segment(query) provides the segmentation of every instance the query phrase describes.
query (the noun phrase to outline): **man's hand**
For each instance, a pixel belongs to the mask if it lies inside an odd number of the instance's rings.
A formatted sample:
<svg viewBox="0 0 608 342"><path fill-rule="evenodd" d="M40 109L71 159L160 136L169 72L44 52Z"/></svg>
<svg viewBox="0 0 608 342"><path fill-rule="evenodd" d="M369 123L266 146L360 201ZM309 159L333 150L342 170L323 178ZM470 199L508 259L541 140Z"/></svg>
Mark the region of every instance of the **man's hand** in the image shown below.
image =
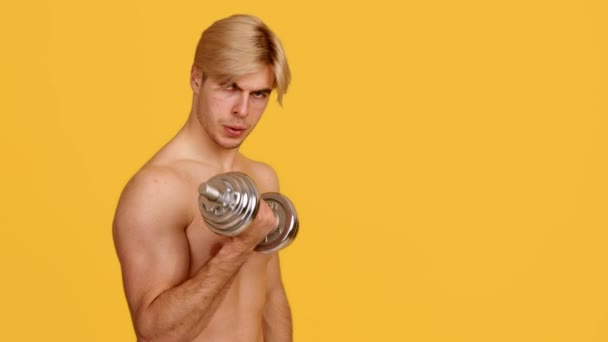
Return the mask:
<svg viewBox="0 0 608 342"><path fill-rule="evenodd" d="M244 252L252 252L257 245L274 229L278 226L278 221L276 216L268 204L263 200L261 200L259 206L258 212L248 227L238 235L232 238L230 244L239 251Z"/></svg>

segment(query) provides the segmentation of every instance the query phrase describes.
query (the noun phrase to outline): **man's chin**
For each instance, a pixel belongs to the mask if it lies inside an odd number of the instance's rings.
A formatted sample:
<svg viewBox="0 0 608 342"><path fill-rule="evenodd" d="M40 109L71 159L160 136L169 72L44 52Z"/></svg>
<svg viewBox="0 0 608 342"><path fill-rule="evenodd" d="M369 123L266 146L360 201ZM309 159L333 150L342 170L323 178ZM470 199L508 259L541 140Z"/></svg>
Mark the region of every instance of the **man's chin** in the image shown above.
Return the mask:
<svg viewBox="0 0 608 342"><path fill-rule="evenodd" d="M239 149L243 142L243 140L236 140L230 139L226 139L222 141L218 144L218 145L225 149L231 150L232 149Z"/></svg>

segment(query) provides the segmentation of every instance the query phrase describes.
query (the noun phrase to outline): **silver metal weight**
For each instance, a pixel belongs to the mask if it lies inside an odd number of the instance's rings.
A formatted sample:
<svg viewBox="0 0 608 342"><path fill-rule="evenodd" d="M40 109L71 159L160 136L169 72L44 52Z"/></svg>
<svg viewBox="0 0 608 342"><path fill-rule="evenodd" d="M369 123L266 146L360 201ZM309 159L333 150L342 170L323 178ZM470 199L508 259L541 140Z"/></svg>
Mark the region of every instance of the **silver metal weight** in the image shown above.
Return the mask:
<svg viewBox="0 0 608 342"><path fill-rule="evenodd" d="M237 235L246 229L258 212L260 197L270 206L277 218L278 226L266 236L264 240L257 245L255 250L261 252L272 253L286 247L294 240L297 235L299 224L296 212L292 202L286 196L272 192L259 195L254 182L249 176L240 172L229 172L213 177L199 186L199 208L203 218L210 230L220 235L229 236Z"/></svg>
<svg viewBox="0 0 608 342"><path fill-rule="evenodd" d="M252 179L243 173L235 172L230 172L215 176L199 186L199 208L204 219L210 229L218 234L226 236L234 236L239 234L245 229L255 216L259 207L259 195Z"/></svg>
<svg viewBox="0 0 608 342"><path fill-rule="evenodd" d="M266 236L265 239L256 246L255 250L261 252L272 253L288 246L296 238L299 228L299 223L297 214L293 203L285 196L279 193L273 192L268 192L261 195L262 199L269 205L277 217L278 223L277 227Z"/></svg>

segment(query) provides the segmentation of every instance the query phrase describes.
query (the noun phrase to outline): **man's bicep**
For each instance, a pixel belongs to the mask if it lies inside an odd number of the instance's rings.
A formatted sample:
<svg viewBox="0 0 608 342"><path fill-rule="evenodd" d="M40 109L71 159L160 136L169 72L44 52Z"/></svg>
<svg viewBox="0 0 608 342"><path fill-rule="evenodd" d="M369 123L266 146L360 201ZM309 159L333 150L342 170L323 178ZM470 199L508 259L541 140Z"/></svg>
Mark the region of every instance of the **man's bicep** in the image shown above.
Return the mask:
<svg viewBox="0 0 608 342"><path fill-rule="evenodd" d="M151 227L139 227L132 230L141 232L149 236L143 240L128 233L120 237L119 257L121 264L125 291L130 307L135 311L147 306L163 292L175 286L185 280L188 274L189 257L188 252L188 244L185 237L167 233L158 233L159 230Z"/></svg>
<svg viewBox="0 0 608 342"><path fill-rule="evenodd" d="M184 231L187 220L186 212L183 208L184 204L177 197L179 190L174 190L165 182L160 182L152 180L139 180L129 185L120 201L114 223L114 236L117 252L121 265L125 290L129 305L134 314L145 308L162 293L185 280L188 276L189 258L189 245Z"/></svg>

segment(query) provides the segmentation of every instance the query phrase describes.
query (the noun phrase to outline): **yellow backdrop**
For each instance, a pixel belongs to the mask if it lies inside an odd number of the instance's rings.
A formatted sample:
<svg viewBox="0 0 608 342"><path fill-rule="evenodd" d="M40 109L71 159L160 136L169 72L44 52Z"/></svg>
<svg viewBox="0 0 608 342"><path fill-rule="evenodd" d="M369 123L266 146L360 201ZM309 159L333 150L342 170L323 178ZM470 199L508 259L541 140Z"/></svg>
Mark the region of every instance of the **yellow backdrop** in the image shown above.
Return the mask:
<svg viewBox="0 0 608 342"><path fill-rule="evenodd" d="M5 2L0 10L0 143L1 173L0 304L0 341L134 341L111 236L111 221L119 193L130 176L183 125L190 105L189 69L198 35L214 20L235 13L252 13L264 19L283 39L294 75L283 109L273 103L243 151L274 166L280 175L282 191L295 202L301 217L300 237L282 255L285 281L293 309L296 341L608 341L608 162L608 47L608 8L605 1L427 1L376 0L372 2L292 1L49 1Z"/></svg>

